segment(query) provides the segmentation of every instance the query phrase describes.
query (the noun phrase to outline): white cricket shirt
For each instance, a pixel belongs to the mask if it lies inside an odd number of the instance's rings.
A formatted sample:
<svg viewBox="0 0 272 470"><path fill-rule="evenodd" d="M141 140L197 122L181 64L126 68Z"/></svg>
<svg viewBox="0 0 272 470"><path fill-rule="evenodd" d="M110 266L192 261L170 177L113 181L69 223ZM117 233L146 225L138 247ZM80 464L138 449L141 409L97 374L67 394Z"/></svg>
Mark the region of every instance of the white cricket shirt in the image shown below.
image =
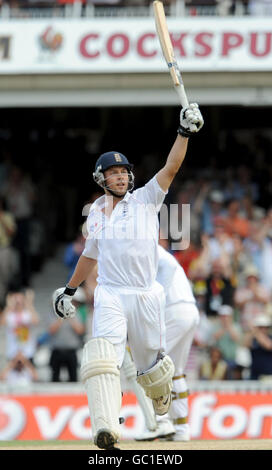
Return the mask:
<svg viewBox="0 0 272 470"><path fill-rule="evenodd" d="M106 285L148 289L156 279L158 263L158 237L159 227L158 214L166 194L158 183L155 175L145 186L125 195L123 199L117 203L110 217L106 216L102 211L108 198L101 197L91 206L87 221L88 236L86 240L83 256L96 259L98 263L98 284Z"/></svg>
<svg viewBox="0 0 272 470"><path fill-rule="evenodd" d="M159 257L157 277L156 279L163 287L165 291L166 297L166 307L177 303L182 302L196 303L192 290L190 283L182 267L178 262L173 255L172 255L161 246L159 244L158 249Z"/></svg>

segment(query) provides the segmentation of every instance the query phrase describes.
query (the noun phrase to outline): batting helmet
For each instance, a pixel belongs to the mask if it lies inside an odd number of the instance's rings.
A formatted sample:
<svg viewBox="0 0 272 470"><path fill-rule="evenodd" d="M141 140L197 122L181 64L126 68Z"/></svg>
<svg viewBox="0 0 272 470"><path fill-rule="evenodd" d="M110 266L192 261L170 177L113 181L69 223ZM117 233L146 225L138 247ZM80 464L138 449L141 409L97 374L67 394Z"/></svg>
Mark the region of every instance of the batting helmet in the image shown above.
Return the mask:
<svg viewBox="0 0 272 470"><path fill-rule="evenodd" d="M104 172L109 168L115 166L123 166L127 168L130 178L130 182L133 187L134 176L131 170L133 169L133 165L129 163L128 159L121 153L115 151L112 151L101 154L96 162L95 166L95 170L93 174L94 181L99 185L105 188L106 187L105 183Z"/></svg>

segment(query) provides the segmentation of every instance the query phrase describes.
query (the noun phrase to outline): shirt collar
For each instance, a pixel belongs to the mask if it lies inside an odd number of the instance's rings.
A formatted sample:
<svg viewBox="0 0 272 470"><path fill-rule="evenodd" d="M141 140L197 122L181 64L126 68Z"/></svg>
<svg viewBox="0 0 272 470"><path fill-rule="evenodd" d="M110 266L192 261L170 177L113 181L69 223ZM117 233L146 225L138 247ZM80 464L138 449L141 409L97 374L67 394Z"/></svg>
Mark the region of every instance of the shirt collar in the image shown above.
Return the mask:
<svg viewBox="0 0 272 470"><path fill-rule="evenodd" d="M132 194L131 193L127 191L127 192L121 202L128 202L128 201L130 198Z"/></svg>
<svg viewBox="0 0 272 470"><path fill-rule="evenodd" d="M103 195L101 196L93 202L90 208L90 212L94 210L99 211L104 208L105 204L105 195ZM128 203L128 202L132 195L128 190L124 197L120 202L123 203Z"/></svg>

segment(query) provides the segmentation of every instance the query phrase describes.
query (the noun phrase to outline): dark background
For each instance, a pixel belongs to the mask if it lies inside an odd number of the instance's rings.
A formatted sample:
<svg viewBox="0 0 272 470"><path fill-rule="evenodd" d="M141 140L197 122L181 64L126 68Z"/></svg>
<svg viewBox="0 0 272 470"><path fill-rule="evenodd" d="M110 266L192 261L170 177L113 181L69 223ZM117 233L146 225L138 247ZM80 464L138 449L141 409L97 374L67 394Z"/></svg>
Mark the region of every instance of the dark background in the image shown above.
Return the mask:
<svg viewBox="0 0 272 470"><path fill-rule="evenodd" d="M135 166L136 187L141 186L162 167L175 138L179 120L179 107L143 107L101 108L56 108L0 109L0 163L7 160L20 167L31 179L37 190L37 198L35 210L45 223L51 209L57 213L57 222L53 235L56 241L68 241L74 237L82 220L82 207L96 196L100 189L92 180L92 173L96 159L102 153L109 150L114 150L124 153ZM261 188L259 202L263 207L268 208L270 204L270 194L269 189L271 170L272 131L269 127L271 122L271 107L216 106L200 106L205 120L205 126L198 135L190 139L188 150L184 164L168 196L174 200L175 193L186 179L195 179L197 185L198 178L208 178L218 172L221 178L229 168L235 169L242 165L247 166L252 173L252 178L258 181ZM65 199L67 207L72 200L69 211L73 219L74 233L65 231L65 211L62 204Z"/></svg>

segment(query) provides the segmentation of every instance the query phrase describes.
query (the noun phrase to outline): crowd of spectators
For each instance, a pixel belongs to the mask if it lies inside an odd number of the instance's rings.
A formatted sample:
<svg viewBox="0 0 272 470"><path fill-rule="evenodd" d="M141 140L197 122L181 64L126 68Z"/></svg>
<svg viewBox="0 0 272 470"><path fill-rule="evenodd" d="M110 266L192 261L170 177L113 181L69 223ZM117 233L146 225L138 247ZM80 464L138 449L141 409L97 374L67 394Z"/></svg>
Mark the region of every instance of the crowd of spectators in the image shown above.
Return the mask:
<svg viewBox="0 0 272 470"><path fill-rule="evenodd" d="M4 365L0 371L0 380L12 386L18 386L28 385L35 381L45 381L60 382L64 381L75 382L79 381L78 372L80 362L79 358L86 336L90 335L91 318L93 306L93 298L94 286L91 277L84 287L79 288L73 300L77 313L75 318L63 322L55 317L49 306L47 318L42 318L34 306L34 291L30 289L7 293L6 303L0 317L0 327L4 332L5 340ZM39 353L45 347L46 355L46 363L40 364ZM46 375L42 374L41 366L47 370Z"/></svg>
<svg viewBox="0 0 272 470"><path fill-rule="evenodd" d="M175 6L179 4L186 9L187 13L192 16L207 14L216 14L222 16L237 14L244 15L251 15L264 16L272 14L272 0L164 0L165 9L172 7L169 11L174 12ZM5 5L15 9L25 9L42 8L50 9L59 8L76 3L81 4L84 12L85 6L104 7L142 7L149 7L153 0L0 0L0 6Z"/></svg>
<svg viewBox="0 0 272 470"><path fill-rule="evenodd" d="M36 345L35 328L39 323L40 319L34 305L35 292L29 288L24 291L21 290L9 292L6 296L4 307L0 317L0 327L4 329L5 333L5 366L0 372L0 379L11 385L26 385L39 379L38 372L34 364L34 359L36 352Z"/></svg>
<svg viewBox="0 0 272 470"><path fill-rule="evenodd" d="M200 150L190 146L188 158L182 171L178 176L166 198L166 205L177 203L181 214L181 204L190 204L190 243L187 249L177 249L178 239L172 249L171 220L169 230L169 248L182 266L191 282L200 312L200 321L188 362L186 373L191 378L212 379L219 376L228 379L261 379L272 375L272 345L271 341L272 309L272 243L271 172L270 155L272 146L271 139L257 136L247 139L250 145L242 149L232 136L216 166L213 159L205 158L206 168L194 167L194 161ZM91 162L100 152L100 148L95 149L95 155L86 155L88 145L70 133L67 143L61 133L55 133L51 144L48 135L41 147L46 153L38 153L35 138L31 145L24 142L29 158L29 170L12 157L12 152L2 151L0 162L0 270L1 330L6 329L6 339L14 348L12 354L6 352L6 360L18 370L24 369L14 358L22 353L28 362L35 364L35 353L43 344L50 349L49 367L52 371L51 380L60 380L60 368L64 366L68 369L68 380L76 380L77 356L85 336L90 334L90 324L95 283L95 272L86 282L76 302L78 309L77 321L68 322L64 331L59 322L51 322L37 339L33 333L36 325L46 323L33 308L32 276L38 268L42 270L45 257L55 255L54 247L64 243L63 265L67 267L67 281L84 247L82 208L98 196L95 184L91 182ZM135 165L136 187L144 184L158 166L157 155L143 155L141 164ZM64 153L68 160L77 150L78 164L71 175L70 169L54 156ZM240 157L239 164L232 163L229 147L236 158Z"/></svg>
<svg viewBox="0 0 272 470"><path fill-rule="evenodd" d="M10 290L19 290L30 286L31 273L35 270L35 258L40 249L42 234L35 219L35 188L30 179L22 170L19 166L12 164L10 160L4 158L0 164L0 273L0 308L3 308L6 294Z"/></svg>
<svg viewBox="0 0 272 470"><path fill-rule="evenodd" d="M181 192L176 194L176 198L179 203L191 203L191 242L188 250L173 250L174 255L183 267L191 282L201 313L201 320L188 364L188 374L192 373L194 378L199 377L212 379L220 375L229 379L272 377L272 345L271 341L272 311L272 211L270 206L264 207L259 205L261 187L247 166L241 165L232 174L232 179L228 183L210 178L198 183L188 180ZM205 365L199 363L203 358L203 352L209 353Z"/></svg>
<svg viewBox="0 0 272 470"><path fill-rule="evenodd" d="M169 248L182 266L190 280L200 313L200 320L188 362L186 373L190 378L207 380L222 379L265 379L272 376L272 262L272 208L259 205L261 188L246 166L239 166L230 183L225 185L211 173L208 179L199 178L194 183L189 179L185 179L182 189L171 195L171 200L179 203L179 209L184 202L191 204L191 238L189 247L185 249L171 249L171 235L168 241ZM5 276L1 277L3 310L1 316L1 326L6 328L7 346L6 358L9 363L6 370L13 367L16 372L28 369L27 376L38 377L31 373L28 363L33 363L36 348L45 343L50 350L51 381L59 381L61 368L67 367L67 380L77 381L78 353L81 349L85 335L91 335L87 327L92 310L96 273L90 277L74 299L78 310L77 318L63 324L57 320L51 321L43 335L35 340L30 329L40 321L33 305L34 294L28 286L28 279L22 276L28 266L24 259L26 248L24 231L19 233L24 241L23 253L16 257L16 250L20 253L20 244L12 243L16 238L15 234L20 226L20 214L29 219L35 192L29 180L22 178L22 172L12 166L9 170L10 176L2 186L9 196L7 189L16 180L16 190L12 189L12 198L4 198L9 208L0 217L0 231L2 243L0 261L3 252L3 273L8 265L6 250L10 248L16 275L11 276L12 281L17 280L16 286L8 285ZM84 233L81 226L74 239L66 245L62 262L67 268L67 280L84 248ZM16 191L21 195L17 199ZM25 360L17 354L25 356Z"/></svg>

